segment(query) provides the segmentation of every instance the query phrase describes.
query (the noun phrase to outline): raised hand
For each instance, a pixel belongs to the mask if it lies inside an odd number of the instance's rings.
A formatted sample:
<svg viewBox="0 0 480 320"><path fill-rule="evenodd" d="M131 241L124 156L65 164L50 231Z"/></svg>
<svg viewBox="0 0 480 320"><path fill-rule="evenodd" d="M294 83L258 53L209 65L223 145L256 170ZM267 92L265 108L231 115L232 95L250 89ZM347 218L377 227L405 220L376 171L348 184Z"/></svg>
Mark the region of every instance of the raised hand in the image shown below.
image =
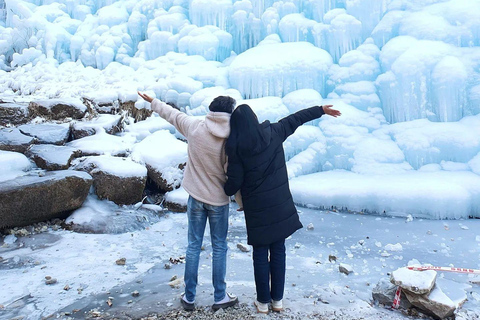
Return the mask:
<svg viewBox="0 0 480 320"><path fill-rule="evenodd" d="M138 92L140 91L137 91L138 95L144 99L146 101L150 103L153 101L153 98L144 93Z"/></svg>
<svg viewBox="0 0 480 320"><path fill-rule="evenodd" d="M333 105L323 105L322 107L325 114L335 117L341 116L341 112L335 109L332 109Z"/></svg>

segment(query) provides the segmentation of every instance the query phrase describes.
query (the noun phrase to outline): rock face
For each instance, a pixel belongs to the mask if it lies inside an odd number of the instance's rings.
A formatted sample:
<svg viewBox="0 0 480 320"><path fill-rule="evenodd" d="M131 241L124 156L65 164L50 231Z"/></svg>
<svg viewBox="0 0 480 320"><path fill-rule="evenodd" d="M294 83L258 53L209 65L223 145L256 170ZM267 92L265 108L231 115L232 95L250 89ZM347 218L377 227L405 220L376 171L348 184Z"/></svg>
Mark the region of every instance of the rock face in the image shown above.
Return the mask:
<svg viewBox="0 0 480 320"><path fill-rule="evenodd" d="M21 105L13 103L0 103L0 125L4 125L11 124L16 125L24 123L28 121L28 107L24 105Z"/></svg>
<svg viewBox="0 0 480 320"><path fill-rule="evenodd" d="M88 173L69 170L47 172L42 176L24 176L11 180L0 183L0 228L22 226L45 220L51 219L59 216L63 213L80 207L84 201L88 193L93 180Z"/></svg>
<svg viewBox="0 0 480 320"><path fill-rule="evenodd" d="M22 153L25 153L28 148L31 144L35 143L36 139L32 137L27 136L21 133L19 129L15 128L6 128L4 129L0 129L0 150L10 151Z"/></svg>
<svg viewBox="0 0 480 320"><path fill-rule="evenodd" d="M84 117L87 111L87 107L83 104L81 100L77 99L51 99L49 100L43 100L33 101L29 103L28 110L32 116L41 116L50 119L58 120L67 118L68 117L74 119L80 119Z"/></svg>
<svg viewBox="0 0 480 320"><path fill-rule="evenodd" d="M94 179L93 183L97 196L101 199L107 199L121 205L126 204L133 204L142 200L143 191L145 187L147 176L147 171L145 167L126 158L122 158L107 156L94 156L86 158L74 168L78 170L86 171L90 173Z"/></svg>
<svg viewBox="0 0 480 320"><path fill-rule="evenodd" d="M36 138L39 143L49 144L62 145L66 142L69 136L70 132L70 128L69 124L50 124L47 123L43 124L27 124L19 126L18 129L24 134L28 136Z"/></svg>
<svg viewBox="0 0 480 320"><path fill-rule="evenodd" d="M32 145L27 152L27 154L36 164L39 168L44 169L49 171L60 170L65 170L69 168L72 160L77 157L81 156L81 151L71 147L66 146L46 145Z"/></svg>

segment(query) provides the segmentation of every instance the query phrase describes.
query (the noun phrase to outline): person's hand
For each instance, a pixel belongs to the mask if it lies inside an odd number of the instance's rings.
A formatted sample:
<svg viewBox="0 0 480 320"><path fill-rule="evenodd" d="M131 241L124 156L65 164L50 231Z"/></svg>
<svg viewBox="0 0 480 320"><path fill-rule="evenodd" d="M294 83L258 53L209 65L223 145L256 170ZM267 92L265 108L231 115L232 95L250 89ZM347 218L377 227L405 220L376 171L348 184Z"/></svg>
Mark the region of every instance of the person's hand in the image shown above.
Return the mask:
<svg viewBox="0 0 480 320"><path fill-rule="evenodd" d="M144 93L138 92L140 91L137 91L138 95L144 99L146 101L150 103L153 101L153 98Z"/></svg>
<svg viewBox="0 0 480 320"><path fill-rule="evenodd" d="M325 114L335 117L337 117L341 115L341 112L335 109L332 109L333 105L323 105L322 107Z"/></svg>

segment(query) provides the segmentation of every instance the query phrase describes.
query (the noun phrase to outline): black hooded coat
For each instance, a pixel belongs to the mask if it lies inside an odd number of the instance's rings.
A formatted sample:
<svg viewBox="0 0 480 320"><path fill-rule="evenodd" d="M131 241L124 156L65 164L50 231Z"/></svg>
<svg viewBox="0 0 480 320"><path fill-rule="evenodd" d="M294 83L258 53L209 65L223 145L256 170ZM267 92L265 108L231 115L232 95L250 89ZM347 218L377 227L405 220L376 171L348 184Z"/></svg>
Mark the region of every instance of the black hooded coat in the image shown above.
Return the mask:
<svg viewBox="0 0 480 320"><path fill-rule="evenodd" d="M324 114L322 107L317 106L301 110L282 119L276 123L264 122L260 124L266 146L258 153L237 150L236 154L228 154L228 164L227 175L228 179L224 187L225 193L230 196L241 190L243 205L247 228L248 244L256 246L264 246L286 238L302 227L289 187L283 144L287 137L294 133L300 125L320 117Z"/></svg>

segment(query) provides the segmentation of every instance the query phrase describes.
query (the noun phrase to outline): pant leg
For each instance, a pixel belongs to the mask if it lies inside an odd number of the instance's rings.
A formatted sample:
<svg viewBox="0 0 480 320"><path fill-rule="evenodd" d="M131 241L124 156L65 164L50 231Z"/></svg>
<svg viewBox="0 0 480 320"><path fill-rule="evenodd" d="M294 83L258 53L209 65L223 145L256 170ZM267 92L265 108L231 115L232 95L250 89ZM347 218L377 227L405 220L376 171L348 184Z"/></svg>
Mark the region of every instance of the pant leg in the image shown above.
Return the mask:
<svg viewBox="0 0 480 320"><path fill-rule="evenodd" d="M204 208L203 203L194 199L193 197L189 197L187 206L188 226L188 245L186 255L186 260L184 277L185 283L185 298L189 301L194 301L196 294L196 288L198 280L198 275L199 257L203 240L207 217L207 212Z"/></svg>
<svg viewBox="0 0 480 320"><path fill-rule="evenodd" d="M257 299L260 303L268 303L271 301L270 290L270 279L269 252L269 246L253 246L253 255L254 275L256 287Z"/></svg>
<svg viewBox="0 0 480 320"><path fill-rule="evenodd" d="M212 262L212 281L214 288L214 301L217 302L222 300L226 294L226 283L225 279L226 275L226 258L228 246L227 245L228 220L229 210L229 204L222 206L216 206L206 205L208 211L208 215L213 253Z"/></svg>
<svg viewBox="0 0 480 320"><path fill-rule="evenodd" d="M285 240L281 240L270 245L270 263L271 285L271 298L276 301L283 299L284 289L285 284L286 264L286 257Z"/></svg>

